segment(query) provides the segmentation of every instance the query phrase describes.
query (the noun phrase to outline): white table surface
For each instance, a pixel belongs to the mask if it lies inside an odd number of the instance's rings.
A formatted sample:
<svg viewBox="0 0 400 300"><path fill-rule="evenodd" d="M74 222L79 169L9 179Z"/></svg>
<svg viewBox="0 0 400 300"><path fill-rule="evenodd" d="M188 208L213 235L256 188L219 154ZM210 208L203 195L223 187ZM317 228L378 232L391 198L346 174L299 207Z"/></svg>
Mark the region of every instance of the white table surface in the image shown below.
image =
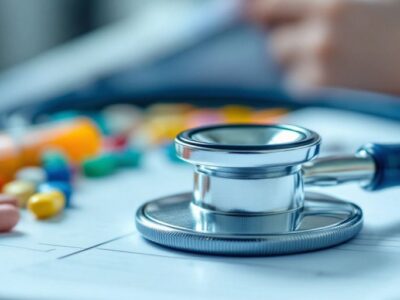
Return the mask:
<svg viewBox="0 0 400 300"><path fill-rule="evenodd" d="M295 255L252 258L216 257L180 252L154 245L141 238L134 225L135 210L142 203L157 197L190 190L192 185L192 171L190 166L171 164L161 153L151 152L146 155L143 167L138 170L126 170L108 178L92 180L82 178L78 182L72 208L67 210L59 217L46 221L37 221L24 211L21 221L12 233L0 235L0 299L157 299L219 298L242 299L264 298L275 299L395 299L400 293L400 188L370 194L353 185L324 189L326 193L354 201L364 209L365 225L360 235L350 242L326 250ZM289 122L305 125L322 133L326 149L351 150L361 143L370 141L393 142L400 140L400 124L352 114L322 110L305 110L290 117Z"/></svg>

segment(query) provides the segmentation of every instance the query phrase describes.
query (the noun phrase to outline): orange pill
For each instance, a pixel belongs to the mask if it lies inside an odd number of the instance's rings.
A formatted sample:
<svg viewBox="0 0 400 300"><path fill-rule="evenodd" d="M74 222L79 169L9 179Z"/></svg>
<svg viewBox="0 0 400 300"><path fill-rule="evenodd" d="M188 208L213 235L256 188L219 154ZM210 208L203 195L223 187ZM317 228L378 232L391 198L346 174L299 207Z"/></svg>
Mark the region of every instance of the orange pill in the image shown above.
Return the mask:
<svg viewBox="0 0 400 300"><path fill-rule="evenodd" d="M48 150L57 150L65 153L73 164L78 164L90 157L95 155L99 152L101 145L101 136L99 131L94 123L88 119L82 118L39 126L31 127L17 138L8 132L0 132L0 185L2 184L1 179L6 182L13 180L15 174L21 167L28 166L39 166L41 163L41 158L43 153Z"/></svg>
<svg viewBox="0 0 400 300"><path fill-rule="evenodd" d="M20 217L18 208L10 204L1 204L0 207L0 232L8 232L12 230L18 222Z"/></svg>
<svg viewBox="0 0 400 300"><path fill-rule="evenodd" d="M12 195L4 194L0 194L0 205L4 204L8 204L12 205L16 207L18 207L18 198L16 196Z"/></svg>

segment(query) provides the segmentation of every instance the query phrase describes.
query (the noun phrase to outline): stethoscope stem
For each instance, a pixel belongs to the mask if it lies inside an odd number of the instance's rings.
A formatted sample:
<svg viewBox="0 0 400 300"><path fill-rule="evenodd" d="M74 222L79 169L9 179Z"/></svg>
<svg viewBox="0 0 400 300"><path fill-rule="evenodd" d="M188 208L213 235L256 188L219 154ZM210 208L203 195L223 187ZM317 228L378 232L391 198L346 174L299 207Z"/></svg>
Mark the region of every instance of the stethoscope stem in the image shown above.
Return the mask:
<svg viewBox="0 0 400 300"><path fill-rule="evenodd" d="M354 156L329 157L316 159L303 165L302 170L304 178L304 182L311 185L326 186L334 185L356 181L360 182L361 186L368 190L380 190L389 187L400 186L400 145L396 144L368 144L361 147Z"/></svg>
<svg viewBox="0 0 400 300"><path fill-rule="evenodd" d="M352 182L359 182L363 186L368 185L373 179L375 172L375 164L373 159L369 156L342 156L338 157L326 157L317 159L302 166L302 168L304 183L308 185L323 186L332 186Z"/></svg>

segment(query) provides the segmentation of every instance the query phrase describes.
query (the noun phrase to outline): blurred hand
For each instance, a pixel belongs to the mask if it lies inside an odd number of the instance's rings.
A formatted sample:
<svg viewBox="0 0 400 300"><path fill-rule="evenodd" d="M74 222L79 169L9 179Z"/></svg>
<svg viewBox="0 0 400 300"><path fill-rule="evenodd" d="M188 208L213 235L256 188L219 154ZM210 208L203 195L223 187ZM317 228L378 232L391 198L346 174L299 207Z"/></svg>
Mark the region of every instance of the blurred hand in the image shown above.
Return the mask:
<svg viewBox="0 0 400 300"><path fill-rule="evenodd" d="M288 82L297 89L307 90L322 86L357 88L389 93L400 94L400 0L248 0L248 9L250 17L268 28L270 33L270 38L268 45L279 62L287 72Z"/></svg>

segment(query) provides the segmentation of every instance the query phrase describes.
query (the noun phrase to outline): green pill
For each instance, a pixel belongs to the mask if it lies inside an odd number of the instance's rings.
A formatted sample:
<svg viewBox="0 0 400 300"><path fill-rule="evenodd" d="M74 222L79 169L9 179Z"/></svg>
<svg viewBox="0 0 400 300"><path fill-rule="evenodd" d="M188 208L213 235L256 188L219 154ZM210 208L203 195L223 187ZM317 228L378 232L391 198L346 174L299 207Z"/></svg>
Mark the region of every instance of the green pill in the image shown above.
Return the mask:
<svg viewBox="0 0 400 300"><path fill-rule="evenodd" d="M41 158L42 162L42 165L47 168L59 168L68 166L69 164L67 157L60 151L54 150L48 150L43 153Z"/></svg>
<svg viewBox="0 0 400 300"><path fill-rule="evenodd" d="M136 149L127 149L123 151L114 154L117 156L118 164L121 167L137 167L140 165L142 157L142 152Z"/></svg>
<svg viewBox="0 0 400 300"><path fill-rule="evenodd" d="M113 154L104 154L85 160L82 165L82 171L85 176L90 177L102 177L110 175L114 173L118 165L118 161L117 157Z"/></svg>
<svg viewBox="0 0 400 300"><path fill-rule="evenodd" d="M175 147L175 143L171 143L164 146L163 150L164 150L166 156L170 162L179 164L184 162L180 159L177 155Z"/></svg>

